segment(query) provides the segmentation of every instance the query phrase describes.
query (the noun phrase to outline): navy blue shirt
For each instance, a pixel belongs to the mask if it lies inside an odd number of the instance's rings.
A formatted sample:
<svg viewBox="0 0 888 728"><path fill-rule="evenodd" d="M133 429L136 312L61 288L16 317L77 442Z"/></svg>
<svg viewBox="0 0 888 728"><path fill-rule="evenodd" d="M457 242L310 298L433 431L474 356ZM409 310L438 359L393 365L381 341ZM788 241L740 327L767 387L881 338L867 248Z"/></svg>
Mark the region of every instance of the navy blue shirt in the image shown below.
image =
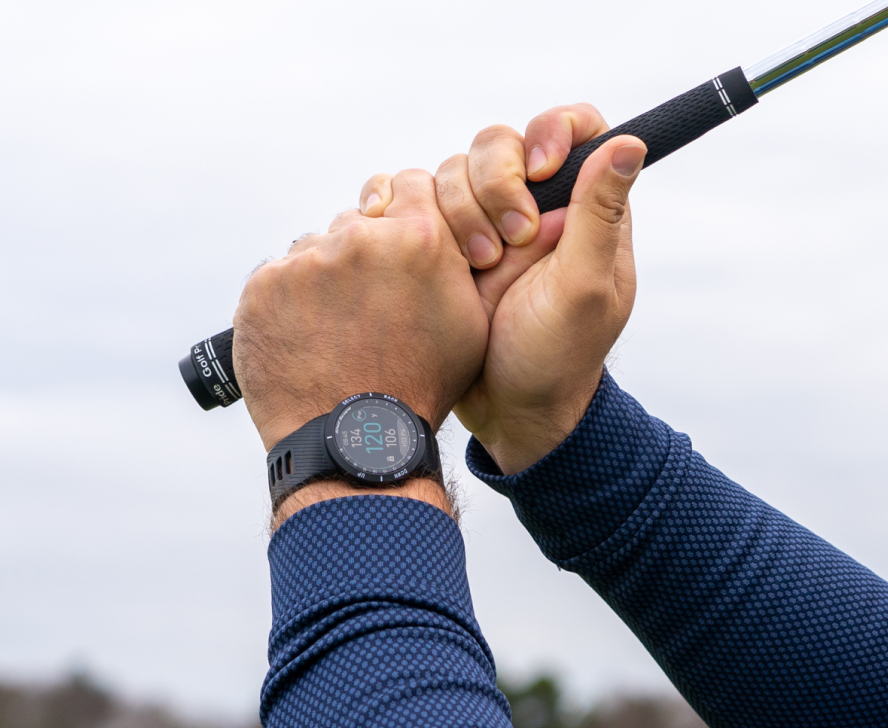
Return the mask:
<svg viewBox="0 0 888 728"><path fill-rule="evenodd" d="M547 557L563 569L577 572L626 622L705 721L714 728L827 727L888 727L888 584L861 565L738 486L693 451L689 439L648 414L606 374L583 420L565 443L518 476L504 476L477 441L471 441L466 456L473 473L512 501L517 515ZM473 614L460 529L443 512L425 503L389 496L358 496L316 504L294 515L277 531L270 545L274 622L269 647L270 669L262 691L261 718L265 726L454 728L511 726L508 704L496 688L494 661Z"/></svg>

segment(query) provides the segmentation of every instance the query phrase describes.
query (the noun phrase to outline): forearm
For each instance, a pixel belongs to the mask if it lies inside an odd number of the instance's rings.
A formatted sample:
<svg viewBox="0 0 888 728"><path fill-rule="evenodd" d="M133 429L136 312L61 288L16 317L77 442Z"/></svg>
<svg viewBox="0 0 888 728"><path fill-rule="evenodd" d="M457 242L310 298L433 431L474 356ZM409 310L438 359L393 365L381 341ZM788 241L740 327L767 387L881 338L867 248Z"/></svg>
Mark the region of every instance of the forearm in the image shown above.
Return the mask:
<svg viewBox="0 0 888 728"><path fill-rule="evenodd" d="M508 704L497 689L494 662L474 617L466 576L463 543L456 523L440 509L409 498L366 495L323 501L299 511L279 528L269 547L274 617L269 646L270 671L263 687L261 713L264 726L297 726L408 725L412 728L461 726L510 727Z"/></svg>
<svg viewBox="0 0 888 728"><path fill-rule="evenodd" d="M581 426L551 455L517 477L495 477L492 463L475 443L470 448L470 463L478 474L511 499L518 514L548 557L562 568L579 573L629 625L692 704L712 726L885 726L888 698L888 585L868 570L727 479L692 450L688 439L649 416L607 376Z"/></svg>

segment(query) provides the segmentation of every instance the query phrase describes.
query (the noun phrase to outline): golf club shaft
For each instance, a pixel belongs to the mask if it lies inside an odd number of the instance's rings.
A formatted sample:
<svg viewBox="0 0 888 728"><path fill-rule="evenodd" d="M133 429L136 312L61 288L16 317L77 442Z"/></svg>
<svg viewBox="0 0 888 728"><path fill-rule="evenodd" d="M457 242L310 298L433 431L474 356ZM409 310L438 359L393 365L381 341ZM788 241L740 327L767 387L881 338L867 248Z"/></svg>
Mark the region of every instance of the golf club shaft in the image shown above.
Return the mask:
<svg viewBox="0 0 888 728"><path fill-rule="evenodd" d="M743 69L756 96L760 97L870 37L888 26L888 0L877 0L817 32L793 44L753 66Z"/></svg>
<svg viewBox="0 0 888 728"><path fill-rule="evenodd" d="M736 69L713 80L574 149L556 174L544 182L527 183L542 213L566 206L584 160L609 139L626 134L640 138L649 148L644 167L649 166L690 143L718 126L752 107L760 97L868 38L888 26L888 0L877 0L747 69Z"/></svg>
<svg viewBox="0 0 888 728"><path fill-rule="evenodd" d="M582 164L594 151L611 138L626 134L640 138L648 147L645 168L662 159L757 104L757 99L877 33L888 25L888 0L877 0L870 4L758 63L745 69L736 68L572 150L558 172L546 181L527 183L542 213L567 206ZM205 410L220 406L226 407L241 398L232 363L233 330L229 329L194 346L189 354L179 362L180 371L193 396Z"/></svg>

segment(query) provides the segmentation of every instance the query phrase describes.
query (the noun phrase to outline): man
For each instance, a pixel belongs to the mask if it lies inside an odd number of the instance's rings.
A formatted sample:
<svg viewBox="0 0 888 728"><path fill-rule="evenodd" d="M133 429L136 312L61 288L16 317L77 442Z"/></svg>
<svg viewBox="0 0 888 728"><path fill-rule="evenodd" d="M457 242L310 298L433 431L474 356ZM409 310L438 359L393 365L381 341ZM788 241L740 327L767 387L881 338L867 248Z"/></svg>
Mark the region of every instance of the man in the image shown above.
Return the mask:
<svg viewBox="0 0 888 728"><path fill-rule="evenodd" d="M523 182L551 177L571 149L607 128L594 108L579 106L553 110L532 121L524 137L502 126L479 133L469 154L448 159L434 178L418 170L371 178L361 194L361 210L340 215L326 235L303 238L283 260L262 267L247 284L235 318L235 364L247 405L268 451L276 530L270 545L274 621L269 646L270 668L261 697L265 726L509 726L509 706L496 688L493 659L473 615L459 530L434 465L434 449L417 444L453 410L474 436L466 457L476 475L506 496L547 557L584 578L631 627L696 710L711 726L888 726L888 584L730 481L691 450L689 439L650 416L605 373L604 360L629 318L635 293L628 194L645 158L644 144L629 136L610 140L585 162L568 208L540 217ZM390 486L372 460L399 439L424 452L423 464ZM363 406L368 392L380 411L395 406L402 420L387 446ZM370 459L349 461L349 447Z"/></svg>

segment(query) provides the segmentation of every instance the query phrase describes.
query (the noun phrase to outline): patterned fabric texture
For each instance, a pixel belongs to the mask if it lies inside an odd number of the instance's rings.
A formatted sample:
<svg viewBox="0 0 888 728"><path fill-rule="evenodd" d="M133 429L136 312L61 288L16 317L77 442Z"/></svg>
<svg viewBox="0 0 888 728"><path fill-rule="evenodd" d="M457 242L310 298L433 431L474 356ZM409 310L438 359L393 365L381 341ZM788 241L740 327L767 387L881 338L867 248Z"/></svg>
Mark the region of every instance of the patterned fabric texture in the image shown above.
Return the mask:
<svg viewBox="0 0 888 728"><path fill-rule="evenodd" d="M276 532L269 547L272 585L273 624L269 645L270 669L262 689L260 714L264 727L334 728L364 726L383 728L505 728L511 725L508 702L496 688L495 663L475 619L467 580L463 542L457 525L439 509L418 501L388 496L358 496L319 503L295 514Z"/></svg>
<svg viewBox="0 0 888 728"><path fill-rule="evenodd" d="M563 569L578 573L626 622L703 719L714 728L876 728L888 726L888 584L861 565L729 480L692 450L690 440L649 415L606 374L584 420L560 447L523 473L504 477L479 442L471 440L466 458L474 474L511 500L517 515L548 558Z"/></svg>

